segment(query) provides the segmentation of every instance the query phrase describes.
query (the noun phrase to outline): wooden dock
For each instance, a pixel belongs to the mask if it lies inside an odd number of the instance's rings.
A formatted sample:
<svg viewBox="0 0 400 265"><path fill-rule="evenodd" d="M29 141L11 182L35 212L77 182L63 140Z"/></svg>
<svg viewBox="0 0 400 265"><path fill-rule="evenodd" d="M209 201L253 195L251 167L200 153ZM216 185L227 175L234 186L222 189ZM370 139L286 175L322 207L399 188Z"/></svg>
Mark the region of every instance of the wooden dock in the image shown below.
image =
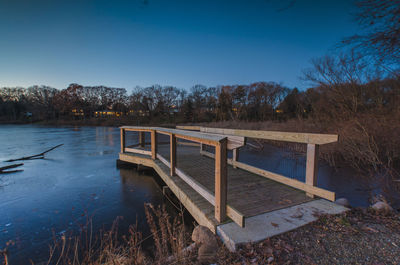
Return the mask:
<svg viewBox="0 0 400 265"><path fill-rule="evenodd" d="M331 201L335 200L335 193L316 187L317 175L318 145L335 142L339 139L337 135L331 135L296 133L221 129L197 127L179 127L175 129L156 127L139 127L123 126L121 130L121 152L119 158L123 161L153 168L200 225L208 226L215 233L219 225L233 222L241 227L245 227L247 218L309 202L317 196ZM239 162L239 149L245 145L247 138L253 138L302 143L307 144L306 182L302 182ZM138 135L138 144L126 145L126 135L135 131ZM165 135L170 139L166 142L161 142L158 135ZM232 160L227 155L228 151L232 151ZM146 144L146 138L151 140Z"/></svg>

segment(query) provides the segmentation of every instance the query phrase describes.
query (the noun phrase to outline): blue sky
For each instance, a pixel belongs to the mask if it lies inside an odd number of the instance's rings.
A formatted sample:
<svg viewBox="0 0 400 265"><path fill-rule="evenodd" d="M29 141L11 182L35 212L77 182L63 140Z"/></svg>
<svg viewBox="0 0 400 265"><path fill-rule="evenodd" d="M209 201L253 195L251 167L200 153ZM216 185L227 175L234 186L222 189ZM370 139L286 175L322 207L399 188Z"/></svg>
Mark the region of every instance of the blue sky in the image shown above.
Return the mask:
<svg viewBox="0 0 400 265"><path fill-rule="evenodd" d="M195 84L213 85L244 84L259 81L275 81L291 87L304 88L308 85L299 79L303 69L309 67L311 58L322 56L332 50L341 38L357 33L357 27L351 15L356 11L352 1L252 0L209 1L205 0L182 1L162 0L80 0L0 0L0 86L50 85L62 89L74 82L86 85L104 85L131 89L137 85L146 86L154 84L173 85L182 88L189 88Z"/></svg>

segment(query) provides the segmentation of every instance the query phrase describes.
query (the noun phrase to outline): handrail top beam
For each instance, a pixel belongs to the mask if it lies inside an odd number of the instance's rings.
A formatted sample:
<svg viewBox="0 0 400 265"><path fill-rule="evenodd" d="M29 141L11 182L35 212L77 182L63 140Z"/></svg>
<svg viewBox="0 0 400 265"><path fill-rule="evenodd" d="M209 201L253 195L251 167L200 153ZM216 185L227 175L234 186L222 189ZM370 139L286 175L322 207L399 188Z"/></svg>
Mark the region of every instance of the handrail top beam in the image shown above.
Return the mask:
<svg viewBox="0 0 400 265"><path fill-rule="evenodd" d="M189 130L196 131L200 131L201 127L201 126L183 125L179 125L175 126L177 128L175 129Z"/></svg>
<svg viewBox="0 0 400 265"><path fill-rule="evenodd" d="M337 142L339 138L337 134L328 134L306 133L288 132L274 131L252 130L230 129L220 128L200 127L200 132L209 133L213 133L217 134L222 135L242 136L252 138L256 138L260 139L282 141L291 142L312 144L316 144L320 145L325 144Z"/></svg>
<svg viewBox="0 0 400 265"><path fill-rule="evenodd" d="M151 127L137 126L122 126L118 128L122 129L126 129L139 130L137 131L142 130L149 131L149 132L153 130L154 130L155 127Z"/></svg>
<svg viewBox="0 0 400 265"><path fill-rule="evenodd" d="M183 129L173 129L161 127L126 126L119 127L125 129L148 131L154 130L166 133L171 133L176 134L179 138L179 135L197 139L201 142L201 140L205 140L217 143L229 136L239 136L269 140L292 142L300 143L315 144L321 145L331 143L337 142L339 138L337 134L328 134L306 133L288 132L274 131L252 130L231 129L204 127L200 127L200 131L190 131Z"/></svg>
<svg viewBox="0 0 400 265"><path fill-rule="evenodd" d="M220 142L228 137L221 135L203 132L190 131L177 129L172 129L160 127L154 127L132 126L122 126L121 129L133 130L156 131L173 134L175 134L177 138L182 138L190 140L194 140L200 142L207 141L205 142L216 144L220 143Z"/></svg>

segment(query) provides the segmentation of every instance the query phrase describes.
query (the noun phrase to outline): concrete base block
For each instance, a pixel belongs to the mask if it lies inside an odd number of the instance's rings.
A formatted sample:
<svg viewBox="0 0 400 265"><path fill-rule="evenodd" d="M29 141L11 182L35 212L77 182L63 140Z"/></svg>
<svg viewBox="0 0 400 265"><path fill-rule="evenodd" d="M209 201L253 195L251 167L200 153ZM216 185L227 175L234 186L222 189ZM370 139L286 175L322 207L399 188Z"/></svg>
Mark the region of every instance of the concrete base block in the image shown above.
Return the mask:
<svg viewBox="0 0 400 265"><path fill-rule="evenodd" d="M290 207L266 213L256 216L245 218L246 225L243 229L233 222L217 226L217 233L227 247L231 251L235 251L239 245L251 242L257 242L276 235L284 233L305 225L318 219L318 216L322 214L338 214L350 209L336 204L323 199L313 201Z"/></svg>

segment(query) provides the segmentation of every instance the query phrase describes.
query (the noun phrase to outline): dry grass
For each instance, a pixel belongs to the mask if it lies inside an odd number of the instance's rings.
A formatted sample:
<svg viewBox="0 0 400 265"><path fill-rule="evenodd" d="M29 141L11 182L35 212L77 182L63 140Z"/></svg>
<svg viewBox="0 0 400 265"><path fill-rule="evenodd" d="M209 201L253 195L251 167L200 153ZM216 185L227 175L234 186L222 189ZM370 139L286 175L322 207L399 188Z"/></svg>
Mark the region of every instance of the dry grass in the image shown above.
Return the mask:
<svg viewBox="0 0 400 265"><path fill-rule="evenodd" d="M141 232L137 228L137 224L130 226L128 235L121 235L118 230L119 217L115 220L110 230L105 232L100 232L97 236L93 236L91 222L88 223L88 229L78 236L68 237L64 235L59 239L50 247L50 254L47 263L39 263L42 264L54 264L58 265L65 264L121 265L168 264L190 264L196 259L190 251L183 251L190 243L190 235L184 226L182 214L172 219L168 214L164 206L155 207L150 204L145 204L145 209L147 222L150 228L151 234L144 238ZM152 240L154 248L147 250L143 250L143 245L147 240Z"/></svg>

